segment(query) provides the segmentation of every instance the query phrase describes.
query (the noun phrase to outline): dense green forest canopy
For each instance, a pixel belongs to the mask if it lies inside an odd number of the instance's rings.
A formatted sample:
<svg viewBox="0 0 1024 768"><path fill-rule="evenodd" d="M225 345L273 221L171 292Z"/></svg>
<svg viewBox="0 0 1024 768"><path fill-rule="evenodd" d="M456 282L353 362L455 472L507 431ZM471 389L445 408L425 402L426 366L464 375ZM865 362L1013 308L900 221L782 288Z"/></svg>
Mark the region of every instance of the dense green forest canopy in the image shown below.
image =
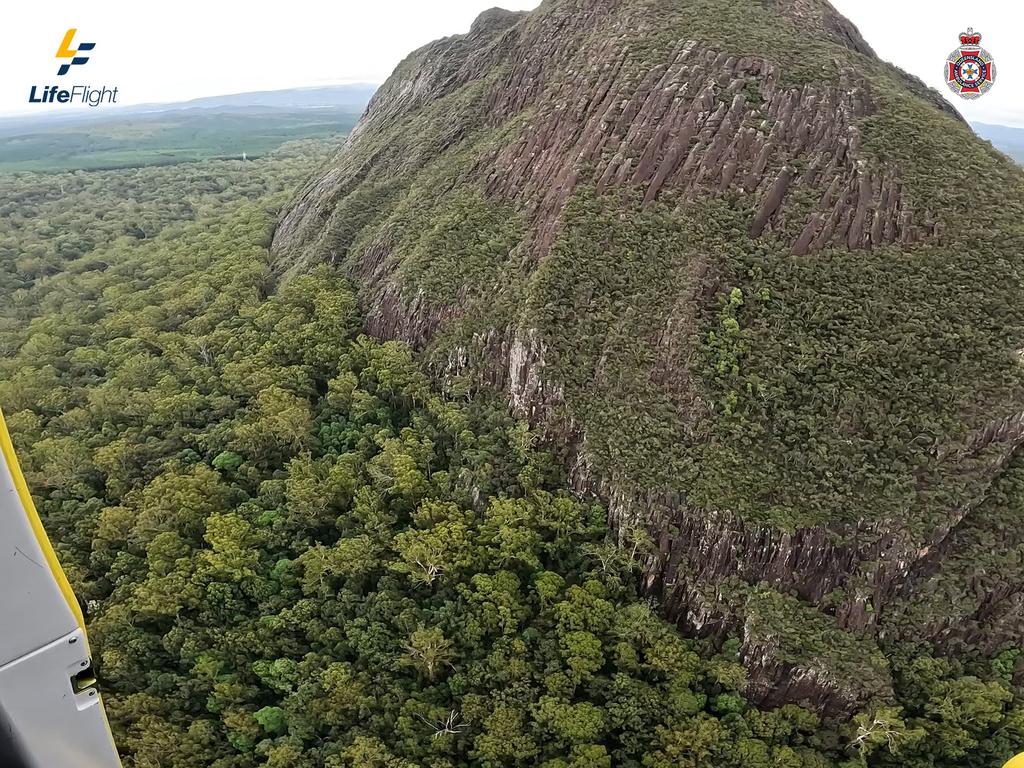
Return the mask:
<svg viewBox="0 0 1024 768"><path fill-rule="evenodd" d="M88 602L92 640L111 724L129 768L477 767L822 768L829 766L994 766L1024 743L1024 700L1012 680L1017 651L986 660L941 658L915 646L886 649L898 698L878 700L846 721L828 721L800 705L763 711L748 704L736 639L718 647L684 637L636 593L637 564L647 545L641 537L622 548L609 541L601 505L568 494L561 470L529 428L483 395L455 398L436 391L408 346L367 339L350 285L329 266L279 285L268 268L271 225L294 186L326 157L326 144L306 140L252 163L216 161L159 168L0 177L0 399L44 519L78 594Z"/></svg>

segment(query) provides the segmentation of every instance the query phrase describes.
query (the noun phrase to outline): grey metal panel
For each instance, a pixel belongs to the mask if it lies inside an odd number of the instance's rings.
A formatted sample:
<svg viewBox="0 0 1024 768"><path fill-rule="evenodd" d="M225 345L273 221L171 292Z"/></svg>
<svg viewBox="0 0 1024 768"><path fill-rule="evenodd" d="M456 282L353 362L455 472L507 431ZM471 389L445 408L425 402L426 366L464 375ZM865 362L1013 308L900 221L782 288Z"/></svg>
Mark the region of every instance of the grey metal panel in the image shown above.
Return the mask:
<svg viewBox="0 0 1024 768"><path fill-rule="evenodd" d="M0 454L0 667L78 629L78 623L59 587L20 499L10 470Z"/></svg>
<svg viewBox="0 0 1024 768"><path fill-rule="evenodd" d="M88 652L85 635L80 628L23 657L0 668L0 702L7 719L31 764L36 768L119 768L120 764L96 687L91 686L77 692L72 681L74 675L89 667Z"/></svg>

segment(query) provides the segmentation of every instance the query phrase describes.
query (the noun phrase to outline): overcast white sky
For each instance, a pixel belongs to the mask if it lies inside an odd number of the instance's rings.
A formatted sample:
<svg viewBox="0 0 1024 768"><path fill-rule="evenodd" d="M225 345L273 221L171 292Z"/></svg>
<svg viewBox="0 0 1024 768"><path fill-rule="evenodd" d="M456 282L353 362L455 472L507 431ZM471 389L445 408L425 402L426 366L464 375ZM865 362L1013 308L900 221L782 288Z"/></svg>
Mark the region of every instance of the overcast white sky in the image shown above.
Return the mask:
<svg viewBox="0 0 1024 768"><path fill-rule="evenodd" d="M495 4L518 10L537 6L536 0L290 0L261 9L257 3L229 3L216 0L176 0L172 3L113 0L7 0L0 13L0 114L33 113L62 107L27 104L29 86L70 83L119 86L119 104L185 100L199 96L345 82L381 82L410 50L439 37L465 31L479 12ZM968 119L1024 126L1024 3L1019 0L991 0L969 3L962 0L833 0L833 4L856 24L879 55L912 72L947 95ZM969 103L949 93L942 78L944 57L958 44L957 34L972 25L997 62L997 83L984 97ZM90 63L57 80L55 52L67 28L78 27L76 42L95 42Z"/></svg>
<svg viewBox="0 0 1024 768"><path fill-rule="evenodd" d="M969 121L991 122L1024 127L1024 0L990 0L971 2L964 0L831 0L833 6L854 22L879 56L918 76L930 86L940 90ZM969 26L982 35L982 45L993 57L996 64L996 82L989 92L975 100L964 100L949 91L943 76L945 57L959 45L958 34Z"/></svg>

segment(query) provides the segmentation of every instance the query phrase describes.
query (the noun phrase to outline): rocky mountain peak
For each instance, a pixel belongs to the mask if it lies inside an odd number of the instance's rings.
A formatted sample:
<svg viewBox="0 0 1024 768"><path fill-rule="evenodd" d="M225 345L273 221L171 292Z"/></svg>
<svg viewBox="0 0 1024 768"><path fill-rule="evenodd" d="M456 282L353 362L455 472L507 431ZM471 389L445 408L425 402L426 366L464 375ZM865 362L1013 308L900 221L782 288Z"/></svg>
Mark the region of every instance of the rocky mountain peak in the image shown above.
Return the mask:
<svg viewBox="0 0 1024 768"><path fill-rule="evenodd" d="M877 58L855 27L822 0L549 0L528 14L487 10L465 35L439 40L409 55L374 98L359 126L326 169L304 187L275 229L275 267L285 278L324 260L344 266L358 287L372 334L415 344L450 391L500 390L518 415L543 428L560 454L576 491L603 499L620 542L645 552L646 587L684 628L711 636L745 627L745 659L766 702L812 697L824 709L847 710L889 685L878 643L903 634L992 650L1020 631L1024 563L1001 569L998 588L980 588L963 564L972 557L990 557L993 529L1012 547L1024 546L1008 478L1024 438L1024 375L1014 350L1024 347L1024 287L1017 277L1024 246L1024 179L1018 168L978 139L939 95ZM830 641L796 648L784 628L798 623ZM866 675L856 659L882 659Z"/></svg>

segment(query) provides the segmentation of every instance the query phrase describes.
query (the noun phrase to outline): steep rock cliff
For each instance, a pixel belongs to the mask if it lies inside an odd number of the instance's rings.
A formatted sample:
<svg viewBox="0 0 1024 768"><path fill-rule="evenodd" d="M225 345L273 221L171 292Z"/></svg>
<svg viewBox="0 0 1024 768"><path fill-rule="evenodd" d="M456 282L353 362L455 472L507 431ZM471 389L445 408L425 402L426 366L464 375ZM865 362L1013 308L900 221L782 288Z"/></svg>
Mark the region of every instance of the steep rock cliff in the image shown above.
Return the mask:
<svg viewBox="0 0 1024 768"><path fill-rule="evenodd" d="M645 554L646 587L683 626L706 635L742 634L754 695L769 703L806 698L837 712L886 690L886 668L877 644L908 636L996 651L1024 630L1024 494L1018 450L1024 441L1024 277L1024 179L1019 169L978 139L937 93L877 59L855 28L822 0L549 0L528 15L488 10L467 34L441 40L412 54L377 93L358 128L328 167L301 190L274 233L275 268L285 277L325 260L344 266L358 286L372 334L403 339L423 349L440 380L455 391L501 390L514 410L545 430L562 453L575 490L605 499L619 541ZM791 642L791 627L822 639L818 646ZM863 675L863 658L882 659Z"/></svg>

